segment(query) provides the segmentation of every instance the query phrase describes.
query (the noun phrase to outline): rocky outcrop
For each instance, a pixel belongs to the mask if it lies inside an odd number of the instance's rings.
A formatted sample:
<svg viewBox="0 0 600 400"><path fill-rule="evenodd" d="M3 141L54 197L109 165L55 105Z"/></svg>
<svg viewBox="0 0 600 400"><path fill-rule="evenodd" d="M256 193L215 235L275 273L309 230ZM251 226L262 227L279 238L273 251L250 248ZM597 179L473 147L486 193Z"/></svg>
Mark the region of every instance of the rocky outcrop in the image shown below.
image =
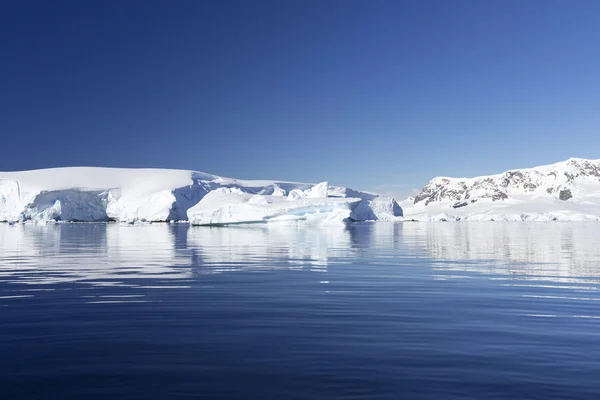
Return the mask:
<svg viewBox="0 0 600 400"><path fill-rule="evenodd" d="M591 185L600 185L600 160L572 159L555 164L526 169L512 170L496 175L471 178L457 178L439 177L431 180L414 199L413 205L427 206L431 204L437 204L448 203L449 207L456 208L467 207L475 201L486 199L496 202L516 197L549 197L566 201L576 196L576 187Z"/></svg>

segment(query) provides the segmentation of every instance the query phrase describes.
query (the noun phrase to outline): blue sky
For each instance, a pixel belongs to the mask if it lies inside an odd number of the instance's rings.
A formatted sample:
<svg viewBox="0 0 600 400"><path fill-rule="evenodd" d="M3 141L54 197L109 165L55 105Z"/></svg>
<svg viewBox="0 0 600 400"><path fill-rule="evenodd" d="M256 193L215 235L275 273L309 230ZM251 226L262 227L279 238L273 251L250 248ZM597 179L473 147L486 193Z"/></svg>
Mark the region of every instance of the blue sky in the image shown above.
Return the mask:
<svg viewBox="0 0 600 400"><path fill-rule="evenodd" d="M600 1L462 1L337 1L333 0L245 1L32 1L5 2L0 17L0 131L1 143L0 171L76 165L183 168L242 178L267 178L314 182L322 181L405 196L437 175L472 176L555 162L571 157L600 158Z"/></svg>

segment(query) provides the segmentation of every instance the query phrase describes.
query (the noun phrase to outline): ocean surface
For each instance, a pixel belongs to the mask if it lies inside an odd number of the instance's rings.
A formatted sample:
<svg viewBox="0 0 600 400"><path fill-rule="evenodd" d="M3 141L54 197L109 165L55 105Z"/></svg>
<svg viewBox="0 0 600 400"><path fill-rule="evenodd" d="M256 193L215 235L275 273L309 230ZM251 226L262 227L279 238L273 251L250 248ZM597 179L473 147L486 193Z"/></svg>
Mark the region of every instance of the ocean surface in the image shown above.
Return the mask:
<svg viewBox="0 0 600 400"><path fill-rule="evenodd" d="M0 398L9 399L459 399L600 399L600 223L406 223L357 224L347 228L310 229L293 223L214 228L172 224L125 225L113 224L0 225Z"/></svg>

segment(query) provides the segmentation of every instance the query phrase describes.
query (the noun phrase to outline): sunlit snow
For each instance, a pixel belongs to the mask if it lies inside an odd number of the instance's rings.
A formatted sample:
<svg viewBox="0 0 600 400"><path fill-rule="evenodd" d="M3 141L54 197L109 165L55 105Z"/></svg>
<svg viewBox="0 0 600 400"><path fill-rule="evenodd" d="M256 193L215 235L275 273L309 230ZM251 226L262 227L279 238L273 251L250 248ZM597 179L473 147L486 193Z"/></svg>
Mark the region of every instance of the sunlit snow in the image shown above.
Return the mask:
<svg viewBox="0 0 600 400"><path fill-rule="evenodd" d="M124 222L189 221L193 224L205 225L291 220L300 220L327 224L380 219L389 220L402 219L402 210L393 199L345 188L329 186L325 181L316 185L303 183L277 181L239 180L186 170L97 168L93 167L72 167L28 171L0 173L0 221L10 222L19 221L120 221Z"/></svg>

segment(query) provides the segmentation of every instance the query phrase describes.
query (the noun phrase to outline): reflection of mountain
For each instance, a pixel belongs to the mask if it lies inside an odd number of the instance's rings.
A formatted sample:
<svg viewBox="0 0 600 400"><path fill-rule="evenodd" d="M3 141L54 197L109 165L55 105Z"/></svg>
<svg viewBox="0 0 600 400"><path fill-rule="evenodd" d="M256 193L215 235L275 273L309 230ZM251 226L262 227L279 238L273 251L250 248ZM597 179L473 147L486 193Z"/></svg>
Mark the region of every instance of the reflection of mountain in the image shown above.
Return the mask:
<svg viewBox="0 0 600 400"><path fill-rule="evenodd" d="M540 275L546 277L597 277L600 273L600 243L597 239L600 229L597 223L539 223L535 224L517 223L465 223L405 224L403 229L406 236L414 238L419 237L425 244L428 256L435 259L459 261L467 260L463 263L440 263L442 268L448 270L454 269L487 273ZM486 262L469 262L469 260L477 260Z"/></svg>

